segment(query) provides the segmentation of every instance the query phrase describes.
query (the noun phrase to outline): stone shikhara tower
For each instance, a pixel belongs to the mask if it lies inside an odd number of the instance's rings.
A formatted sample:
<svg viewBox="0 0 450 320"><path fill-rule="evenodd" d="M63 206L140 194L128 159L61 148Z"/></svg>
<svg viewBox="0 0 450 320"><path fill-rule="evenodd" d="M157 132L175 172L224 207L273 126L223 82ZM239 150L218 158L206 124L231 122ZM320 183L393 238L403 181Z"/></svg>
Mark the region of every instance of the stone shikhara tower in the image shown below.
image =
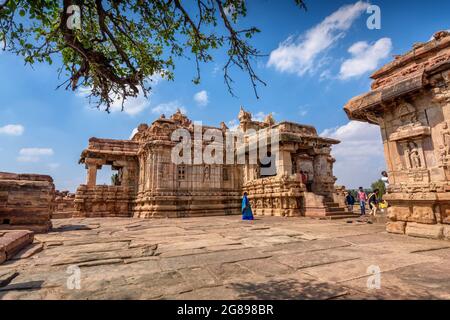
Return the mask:
<svg viewBox="0 0 450 320"><path fill-rule="evenodd" d="M389 174L389 194L384 197L391 206L388 210L389 221L387 227L388 232L435 238L450 238L450 84L450 32L437 32L431 41L415 45L413 50L395 59L372 75L373 83L370 92L350 100L344 108L350 119L380 125L384 148L385 156ZM371 146L360 146L369 152Z"/></svg>
<svg viewBox="0 0 450 320"><path fill-rule="evenodd" d="M319 136L314 127L288 122L276 123L271 115L262 121L254 121L250 113L241 108L239 115L239 128L231 132L223 122L219 127L200 126L200 129L179 110L167 119L164 114L150 125L141 124L131 140L90 139L88 148L82 152L80 163L85 164L87 171L87 182L79 187L75 197L76 215L89 217L115 216L148 218L153 217L177 217L240 214L242 193L247 191L255 214L278 216L326 216L347 215L341 197L337 195L334 185L336 179L333 175L333 164L335 160L330 156L331 146L340 142ZM96 185L97 170L109 165L117 171L112 185ZM209 163L204 159L196 163L195 158L204 153L213 144L217 144L216 152L220 151L219 162ZM270 133L270 143L263 157L251 158L260 151L260 140L252 144L253 139L266 131ZM180 142L179 136L173 137L179 132L186 134L193 142L188 149L176 150ZM227 138L238 132L244 144L239 146ZM185 158L182 162L174 162L174 149L176 155ZM215 132L217 139L206 138L209 132ZM228 141L231 141L231 163L229 157ZM200 135L200 140L196 140L196 135Z"/></svg>

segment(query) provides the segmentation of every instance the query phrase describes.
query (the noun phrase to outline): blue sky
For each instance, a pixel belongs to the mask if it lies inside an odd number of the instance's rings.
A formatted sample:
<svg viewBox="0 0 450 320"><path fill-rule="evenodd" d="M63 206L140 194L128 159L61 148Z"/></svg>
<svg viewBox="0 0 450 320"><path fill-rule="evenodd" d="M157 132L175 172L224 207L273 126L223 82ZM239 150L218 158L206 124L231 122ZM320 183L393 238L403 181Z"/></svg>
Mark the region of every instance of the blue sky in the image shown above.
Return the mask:
<svg viewBox="0 0 450 320"><path fill-rule="evenodd" d="M222 120L232 125L241 104L258 118L273 111L276 121L286 120L314 125L320 133L344 141L333 151L337 161L335 168L338 184L353 188L361 185L367 187L378 178L385 165L378 127L348 121L342 107L349 99L368 90L370 86L369 75L378 67L391 60L393 55L405 53L414 43L428 41L436 31L450 29L449 21L450 1L371 1L381 8L381 30L368 30L367 25L367 2L309 0L307 13L293 6L294 1L248 0L248 16L238 23L243 26L257 25L262 31L251 42L268 56L255 61L255 70L268 85L258 87L260 99L256 99L247 75L236 70L233 74L237 98L230 95L223 81L221 70L225 62L224 51L215 51L215 61L202 66L202 83L195 86L191 81L195 74L195 61L179 61L175 70L175 81L159 80L149 99L140 98L128 104L127 112L114 112L110 114L91 108L81 95L61 89L54 90L61 81L57 79L57 65L49 66L45 65L25 66L20 58L0 51L0 171L49 174L53 176L57 189L74 191L79 184L85 182L85 168L77 162L90 137L127 139L139 123L150 123L162 113L168 115L178 107L186 111L190 119L217 126ZM110 173L106 170L100 177L100 181L108 182Z"/></svg>

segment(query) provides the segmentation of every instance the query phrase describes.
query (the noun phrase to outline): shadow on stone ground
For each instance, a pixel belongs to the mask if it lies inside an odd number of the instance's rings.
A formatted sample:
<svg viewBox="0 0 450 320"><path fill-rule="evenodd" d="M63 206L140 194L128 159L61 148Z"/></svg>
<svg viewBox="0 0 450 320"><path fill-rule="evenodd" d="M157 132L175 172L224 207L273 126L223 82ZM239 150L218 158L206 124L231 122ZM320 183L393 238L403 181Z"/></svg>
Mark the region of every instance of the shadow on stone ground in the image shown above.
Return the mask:
<svg viewBox="0 0 450 320"><path fill-rule="evenodd" d="M12 284L7 285L3 287L0 287L0 301L2 298L8 291L13 290L18 290L16 291L25 290L37 290L41 289L44 282L43 280L40 280L36 281L31 281L23 282Z"/></svg>
<svg viewBox="0 0 450 320"><path fill-rule="evenodd" d="M303 300L326 299L331 299L346 295L346 291L336 286L325 283L317 282L311 282L302 284L295 280L291 279L287 279L285 280L272 280L261 283L250 283L232 284L230 287L238 293L239 299L250 300Z"/></svg>
<svg viewBox="0 0 450 320"><path fill-rule="evenodd" d="M85 225L63 225L61 226L56 228L52 228L51 232L59 232L57 233L72 231L87 230L91 230L93 229Z"/></svg>

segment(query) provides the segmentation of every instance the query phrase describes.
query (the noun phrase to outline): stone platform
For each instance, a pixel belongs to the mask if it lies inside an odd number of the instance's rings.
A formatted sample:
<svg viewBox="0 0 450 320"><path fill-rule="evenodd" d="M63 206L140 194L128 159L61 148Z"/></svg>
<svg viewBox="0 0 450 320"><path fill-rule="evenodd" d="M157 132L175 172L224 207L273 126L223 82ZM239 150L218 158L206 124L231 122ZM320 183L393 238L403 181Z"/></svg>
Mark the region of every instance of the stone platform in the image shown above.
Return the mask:
<svg viewBox="0 0 450 320"><path fill-rule="evenodd" d="M261 217L252 222L242 222L237 215L226 217L170 219L84 218L53 220L54 228L50 233L35 236L35 246L41 246L43 250L16 257L0 266L0 299L420 299L450 299L450 243L446 241L422 239L387 233L384 224L369 224L364 220L322 221L304 218ZM377 266L381 272L381 289L368 289L369 271ZM79 266L80 289L68 289L67 283L73 284Z"/></svg>

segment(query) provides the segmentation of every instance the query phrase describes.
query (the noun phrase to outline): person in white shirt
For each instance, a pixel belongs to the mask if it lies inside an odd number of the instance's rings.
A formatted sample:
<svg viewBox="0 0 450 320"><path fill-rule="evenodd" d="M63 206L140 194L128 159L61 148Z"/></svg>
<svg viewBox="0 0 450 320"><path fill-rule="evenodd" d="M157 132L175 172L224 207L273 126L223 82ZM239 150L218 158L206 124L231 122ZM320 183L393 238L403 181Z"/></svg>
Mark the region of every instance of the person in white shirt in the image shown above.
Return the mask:
<svg viewBox="0 0 450 320"><path fill-rule="evenodd" d="M383 182L385 186L386 194L389 186L389 180L388 175L386 171L384 171L380 174L382 175L381 179Z"/></svg>

